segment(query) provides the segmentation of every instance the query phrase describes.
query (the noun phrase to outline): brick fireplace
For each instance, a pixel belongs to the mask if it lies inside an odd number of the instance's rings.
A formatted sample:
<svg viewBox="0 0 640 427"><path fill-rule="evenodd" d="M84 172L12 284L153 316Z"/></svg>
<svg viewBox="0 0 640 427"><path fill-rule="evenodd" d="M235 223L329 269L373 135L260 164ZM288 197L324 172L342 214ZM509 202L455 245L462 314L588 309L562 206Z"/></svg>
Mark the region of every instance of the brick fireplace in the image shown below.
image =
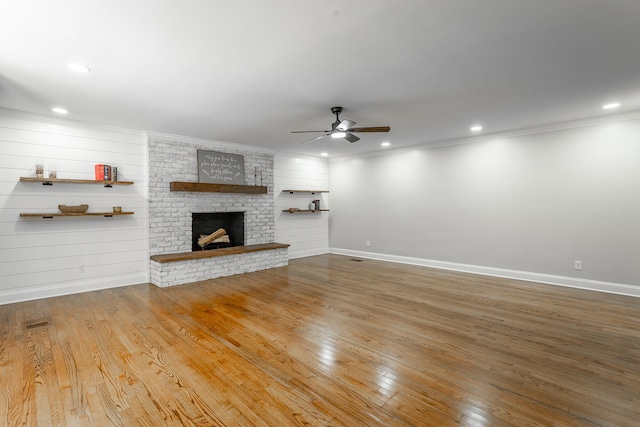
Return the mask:
<svg viewBox="0 0 640 427"><path fill-rule="evenodd" d="M242 244L248 247L263 248L266 244L274 242L273 152L252 151L246 147L188 138L150 134L148 140L149 170L149 241L150 255L166 259L172 255L190 252L194 249L192 228L194 215L216 212L220 214L242 213L244 232ZM280 247L223 256L206 257L167 262L150 261L151 282L157 286L164 287L264 269L288 265L288 249ZM175 181L198 182L197 163L197 149L212 150L244 155L245 185L261 184L269 189L266 194L179 192L170 191L170 183ZM260 171L259 182L255 182L255 170Z"/></svg>

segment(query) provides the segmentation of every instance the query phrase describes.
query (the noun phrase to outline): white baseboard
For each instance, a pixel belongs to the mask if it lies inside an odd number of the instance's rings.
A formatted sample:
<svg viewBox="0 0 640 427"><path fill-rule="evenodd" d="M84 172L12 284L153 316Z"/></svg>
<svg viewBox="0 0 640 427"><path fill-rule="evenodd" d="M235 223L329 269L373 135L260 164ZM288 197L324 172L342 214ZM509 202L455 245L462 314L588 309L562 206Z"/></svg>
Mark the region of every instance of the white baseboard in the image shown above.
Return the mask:
<svg viewBox="0 0 640 427"><path fill-rule="evenodd" d="M0 291L0 304L7 304L66 295L118 287L126 286L150 282L145 273L136 273L114 277L110 277L109 280L99 279L83 281L76 281L72 283L44 285L44 286L31 287L24 289L12 289Z"/></svg>
<svg viewBox="0 0 640 427"><path fill-rule="evenodd" d="M326 254L330 252L328 248L318 248L303 250L292 250L290 246L288 256L289 259L293 259L306 257Z"/></svg>
<svg viewBox="0 0 640 427"><path fill-rule="evenodd" d="M344 249L336 248L330 248L329 253L399 263L480 274L490 276L514 279L582 289L636 297L640 297L640 286L598 281L571 277L551 275L531 272L521 271L447 262L435 260L416 258Z"/></svg>

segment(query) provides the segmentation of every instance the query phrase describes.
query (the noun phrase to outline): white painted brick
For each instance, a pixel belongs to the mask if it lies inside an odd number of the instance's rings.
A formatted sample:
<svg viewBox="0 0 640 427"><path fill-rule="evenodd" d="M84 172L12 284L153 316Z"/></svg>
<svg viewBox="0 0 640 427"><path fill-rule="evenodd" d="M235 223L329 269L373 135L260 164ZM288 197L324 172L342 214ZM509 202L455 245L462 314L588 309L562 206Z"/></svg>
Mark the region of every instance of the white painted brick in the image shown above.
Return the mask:
<svg viewBox="0 0 640 427"><path fill-rule="evenodd" d="M273 185L274 181L274 160L271 154L231 149L215 149L221 151L244 155L245 163L245 183L250 186L256 183L254 172L256 167L262 171L262 185L268 186L268 193L263 195L169 192L169 183L173 181L186 181L197 182L197 150L212 148L190 142L149 138L149 246L151 255L191 251L191 213L197 212L245 211L245 245L272 242L275 236L274 203ZM246 254L168 263L150 262L150 275L152 283L162 287L287 265L287 248ZM256 184L260 185L260 173Z"/></svg>

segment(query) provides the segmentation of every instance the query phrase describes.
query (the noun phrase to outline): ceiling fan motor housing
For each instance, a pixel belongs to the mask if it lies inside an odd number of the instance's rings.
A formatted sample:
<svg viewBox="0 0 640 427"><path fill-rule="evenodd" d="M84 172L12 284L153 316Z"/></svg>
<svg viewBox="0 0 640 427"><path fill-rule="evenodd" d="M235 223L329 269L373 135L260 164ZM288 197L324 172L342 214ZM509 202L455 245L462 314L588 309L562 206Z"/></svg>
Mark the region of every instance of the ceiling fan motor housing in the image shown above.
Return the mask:
<svg viewBox="0 0 640 427"><path fill-rule="evenodd" d="M343 107L336 106L331 108L331 112L336 115L336 120L333 124L332 122L332 128L331 133L333 133L341 122L339 118L339 114L343 111Z"/></svg>

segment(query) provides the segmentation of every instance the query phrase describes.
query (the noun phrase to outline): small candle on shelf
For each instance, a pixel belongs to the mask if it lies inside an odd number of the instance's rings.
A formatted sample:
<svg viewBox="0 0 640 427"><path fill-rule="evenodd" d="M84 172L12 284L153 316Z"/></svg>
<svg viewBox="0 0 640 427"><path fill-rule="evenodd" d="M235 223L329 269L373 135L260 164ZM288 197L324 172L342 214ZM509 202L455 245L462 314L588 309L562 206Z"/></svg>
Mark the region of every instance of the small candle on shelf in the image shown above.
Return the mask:
<svg viewBox="0 0 640 427"><path fill-rule="evenodd" d="M36 162L36 177L39 178L43 178L44 176L44 167L43 162L39 159L37 159Z"/></svg>

